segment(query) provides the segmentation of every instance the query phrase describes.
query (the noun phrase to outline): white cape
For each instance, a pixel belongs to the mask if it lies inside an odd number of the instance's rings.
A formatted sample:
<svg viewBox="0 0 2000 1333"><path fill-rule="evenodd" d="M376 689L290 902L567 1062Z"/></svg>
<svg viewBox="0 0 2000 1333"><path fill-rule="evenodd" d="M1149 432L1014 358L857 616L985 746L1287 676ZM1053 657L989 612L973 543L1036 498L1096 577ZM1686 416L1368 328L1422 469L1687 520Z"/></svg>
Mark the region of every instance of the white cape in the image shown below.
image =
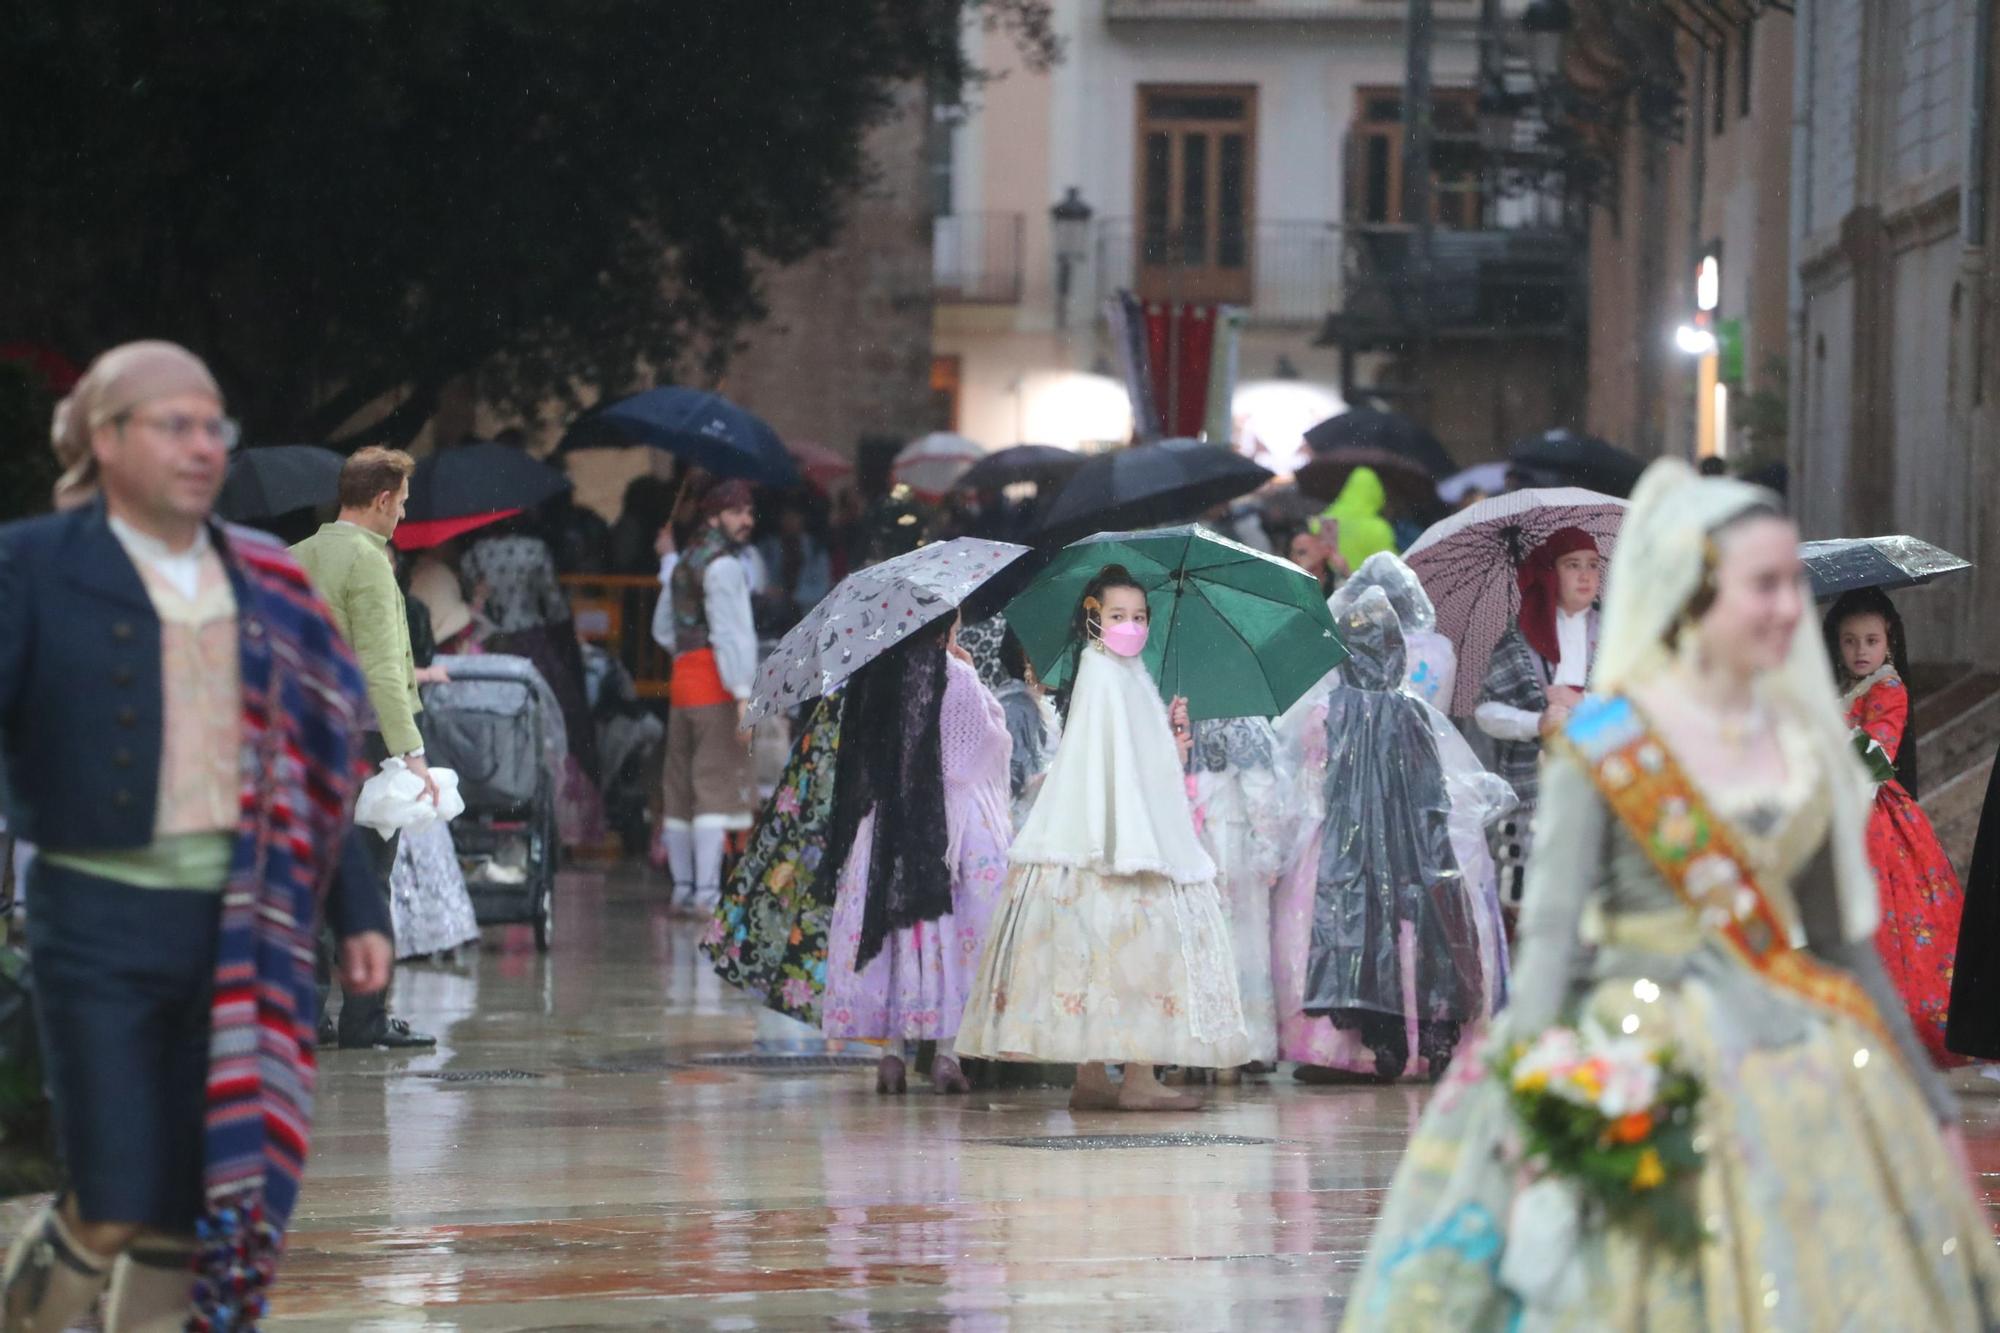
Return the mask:
<svg viewBox="0 0 2000 1333"><path fill-rule="evenodd" d="M1213 881L1217 869L1196 835L1182 764L1163 700L1140 659L1120 658L1095 646L1082 652L1062 739L1033 808L1012 846L1011 861L1086 869L1102 875L1157 874L1182 885Z"/></svg>

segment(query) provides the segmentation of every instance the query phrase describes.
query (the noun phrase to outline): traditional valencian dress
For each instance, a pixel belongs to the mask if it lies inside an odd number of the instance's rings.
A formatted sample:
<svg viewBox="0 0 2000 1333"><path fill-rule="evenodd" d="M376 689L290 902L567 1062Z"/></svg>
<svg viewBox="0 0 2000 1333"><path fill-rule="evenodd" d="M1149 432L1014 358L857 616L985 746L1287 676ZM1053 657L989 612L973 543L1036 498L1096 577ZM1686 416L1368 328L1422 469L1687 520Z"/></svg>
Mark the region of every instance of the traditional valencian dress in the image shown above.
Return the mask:
<svg viewBox="0 0 2000 1333"><path fill-rule="evenodd" d="M830 954L821 1025L827 1036L840 1038L946 1040L956 1034L990 919L1004 883L1012 831L1008 797L1010 739L1004 713L972 665L948 656L938 723L946 827L944 862L951 879L949 912L890 932L879 950L858 969L872 858L883 850L875 846L876 813L865 817L840 878L829 936Z"/></svg>
<svg viewBox="0 0 2000 1333"><path fill-rule="evenodd" d="M1272 916L1272 954L1282 1059L1353 1073L1376 1074L1377 1057L1355 1028L1336 1026L1326 1015L1306 1012L1307 973L1312 960L1315 921L1320 912L1321 874L1328 836L1354 825L1352 764L1369 745L1351 725L1351 709L1333 705L1352 678L1362 677L1378 698L1399 670L1406 711L1424 717L1449 800L1448 835L1459 881L1470 902L1477 949L1477 1018L1489 1017L1505 1001L1508 955L1494 863L1488 849L1488 827L1514 809L1514 796L1505 781L1483 768L1462 736L1427 700L1420 682L1437 680L1438 665L1451 662L1435 650L1435 612L1413 573L1392 554L1372 556L1328 602L1338 624L1371 586L1383 590L1402 632L1401 665L1395 664L1388 634L1350 636L1350 657L1298 701L1278 725L1297 815L1295 844L1280 879ZM1423 1056L1414 966L1401 967L1401 941L1397 941L1398 984L1407 980L1405 1045L1412 1057L1404 1072L1431 1073ZM1352 861L1353 845L1339 860ZM1449 701L1448 683L1438 693Z"/></svg>
<svg viewBox="0 0 2000 1333"><path fill-rule="evenodd" d="M993 923L955 1046L960 1056L1060 1063L1141 1061L1204 1068L1232 1068L1248 1061L1249 1049L1229 927L1216 882L1215 865L1198 840L1166 708L1143 663L1093 647L1081 653L1065 733L1032 812L1013 845L1009 883Z"/></svg>
<svg viewBox="0 0 2000 1333"><path fill-rule="evenodd" d="M1218 868L1218 882L1229 918L1251 1058L1272 1065L1278 1060L1278 1032L1272 971L1271 912L1275 885L1295 836L1297 794L1283 745L1270 721L1260 718L1208 719L1195 724L1194 785L1200 839Z"/></svg>
<svg viewBox="0 0 2000 1333"><path fill-rule="evenodd" d="M1697 792L1627 699L1590 700L1547 765L1513 1001L1479 1046L1458 1061L1411 1143L1348 1310L1349 1329L1980 1329L2000 1324L2000 1266L1984 1219L1935 1127L1952 1108L1870 950L1843 942L1828 850L1830 790L1796 724L1779 722L1789 779L1782 785ZM1694 1188L1711 1237L1692 1258L1652 1248L1637 1233L1587 1222L1572 1237L1576 1262L1566 1296L1513 1291L1500 1278L1520 1171L1506 1153L1516 1131L1503 1086L1484 1067L1494 1050L1581 1014L1670 1044L1706 1087L1699 1113L1707 1153ZM1614 809L1605 788L1664 761L1679 787L1656 786L1637 812ZM1581 949L1577 926L1590 899L1602 915L1595 958ZM1833 1002L1806 990L1831 977ZM1805 949L1787 943L1802 928Z"/></svg>
<svg viewBox="0 0 2000 1333"><path fill-rule="evenodd" d="M1877 787L1866 833L1869 858L1876 871L1882 916L1877 942L1887 970L1931 1058L1944 1066L1963 1062L1945 1048L1945 1032L1963 904L1962 888L1924 812L1902 784L1892 778ZM1909 710L1909 693L1892 665L1886 665L1846 690L1849 724L1875 741L1892 763L1905 742Z"/></svg>
<svg viewBox="0 0 2000 1333"><path fill-rule="evenodd" d="M720 977L776 1012L818 1028L821 1018L821 999L826 983L831 900L815 893L827 831L832 822L834 782L841 734L842 698L839 693L815 702L804 720L777 788L762 810L746 851L736 864L700 945Z"/></svg>
<svg viewBox="0 0 2000 1333"><path fill-rule="evenodd" d="M1381 589L1368 589L1336 621L1350 656L1340 665L1345 685L1330 696L1325 726L1331 761L1323 781L1324 822L1312 927L1301 996L1302 1011L1358 1035L1370 1054L1370 1069L1383 1077L1401 1076L1415 1054L1442 1071L1464 1030L1487 1011L1475 891L1460 870L1451 835L1452 792L1438 738L1450 729L1429 705L1401 688L1406 668L1399 619Z"/></svg>

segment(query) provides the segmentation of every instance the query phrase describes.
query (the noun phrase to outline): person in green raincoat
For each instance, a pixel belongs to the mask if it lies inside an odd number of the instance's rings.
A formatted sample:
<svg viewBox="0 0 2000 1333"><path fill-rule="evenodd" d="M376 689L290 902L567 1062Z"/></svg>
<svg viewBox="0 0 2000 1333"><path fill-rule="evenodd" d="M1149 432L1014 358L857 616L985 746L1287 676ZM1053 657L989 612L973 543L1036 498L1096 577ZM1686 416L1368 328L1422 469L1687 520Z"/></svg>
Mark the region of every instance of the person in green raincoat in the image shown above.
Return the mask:
<svg viewBox="0 0 2000 1333"><path fill-rule="evenodd" d="M1337 523L1337 548L1348 569L1355 569L1370 556L1382 551L1394 552L1397 548L1392 525L1382 515L1386 500L1386 488L1377 473L1370 467L1356 466L1351 472L1340 493L1320 517Z"/></svg>

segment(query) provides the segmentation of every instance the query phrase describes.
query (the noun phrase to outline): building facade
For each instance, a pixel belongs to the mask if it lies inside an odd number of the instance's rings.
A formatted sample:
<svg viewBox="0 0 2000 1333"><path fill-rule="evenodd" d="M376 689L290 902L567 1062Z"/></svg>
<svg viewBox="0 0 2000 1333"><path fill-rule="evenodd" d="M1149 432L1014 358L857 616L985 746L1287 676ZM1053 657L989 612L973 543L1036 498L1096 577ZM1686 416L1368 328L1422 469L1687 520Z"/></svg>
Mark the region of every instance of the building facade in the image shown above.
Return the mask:
<svg viewBox="0 0 2000 1333"><path fill-rule="evenodd" d="M1794 19L1783 11L1767 8L1733 29L1670 28L1673 59L1685 102L1673 133L1632 125L1616 143L1591 216L1588 429L1643 456L1722 457L1744 471L1786 460L1790 352L1791 106Z"/></svg>
<svg viewBox="0 0 2000 1333"><path fill-rule="evenodd" d="M1975 573L1901 598L1916 658L1991 666L2000 654L2000 626L1992 612L2000 584L2000 479L1993 455L2000 438L1993 401L1995 288L1986 257L1996 164L1991 64L1995 54L1992 0L1819 0L1800 9L1796 32L1792 181L1793 345L1791 473L1794 504L1809 537L1908 532L1975 560Z"/></svg>
<svg viewBox="0 0 2000 1333"><path fill-rule="evenodd" d="M938 301L934 332L937 420L993 448L1027 440L1081 447L1125 440L1132 425L1102 310L1120 288L1151 302L1230 303L1244 309L1238 385L1334 411L1354 386L1411 387L1395 336L1343 322L1371 277L1393 269L1408 243L1402 172L1406 5L1398 0L1055 0L1065 59L1045 74L1022 69L1001 38L978 33L983 64L1001 71L963 119L941 127L934 167ZM1424 418L1466 463L1559 420L1560 378L1533 339L1455 338L1449 322L1431 348L1429 381L1395 404ZM1433 7L1438 253L1457 256L1475 294L1488 269L1478 237L1502 211L1447 151L1475 134L1480 4L1441 0ZM1463 324L1486 320L1472 299ZM1051 210L1068 199L1067 225Z"/></svg>

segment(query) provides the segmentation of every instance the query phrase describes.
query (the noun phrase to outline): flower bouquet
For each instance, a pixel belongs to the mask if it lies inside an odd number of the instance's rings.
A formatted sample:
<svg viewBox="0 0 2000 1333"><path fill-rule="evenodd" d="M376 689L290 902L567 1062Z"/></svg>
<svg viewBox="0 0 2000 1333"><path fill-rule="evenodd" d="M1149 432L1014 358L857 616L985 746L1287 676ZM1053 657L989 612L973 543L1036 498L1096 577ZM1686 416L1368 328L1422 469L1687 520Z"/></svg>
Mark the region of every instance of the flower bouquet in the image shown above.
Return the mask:
<svg viewBox="0 0 2000 1333"><path fill-rule="evenodd" d="M1584 1028L1550 1027L1532 1042L1515 1044L1493 1060L1494 1071L1505 1087L1521 1133L1523 1158L1543 1179L1568 1185L1584 1209L1599 1210L1614 1222L1643 1228L1660 1242L1679 1250L1693 1250L1703 1237L1690 1186L1702 1160L1696 1144L1695 1114L1703 1094L1700 1081L1675 1062L1673 1049L1630 1037L1616 1037L1587 1024Z"/></svg>

